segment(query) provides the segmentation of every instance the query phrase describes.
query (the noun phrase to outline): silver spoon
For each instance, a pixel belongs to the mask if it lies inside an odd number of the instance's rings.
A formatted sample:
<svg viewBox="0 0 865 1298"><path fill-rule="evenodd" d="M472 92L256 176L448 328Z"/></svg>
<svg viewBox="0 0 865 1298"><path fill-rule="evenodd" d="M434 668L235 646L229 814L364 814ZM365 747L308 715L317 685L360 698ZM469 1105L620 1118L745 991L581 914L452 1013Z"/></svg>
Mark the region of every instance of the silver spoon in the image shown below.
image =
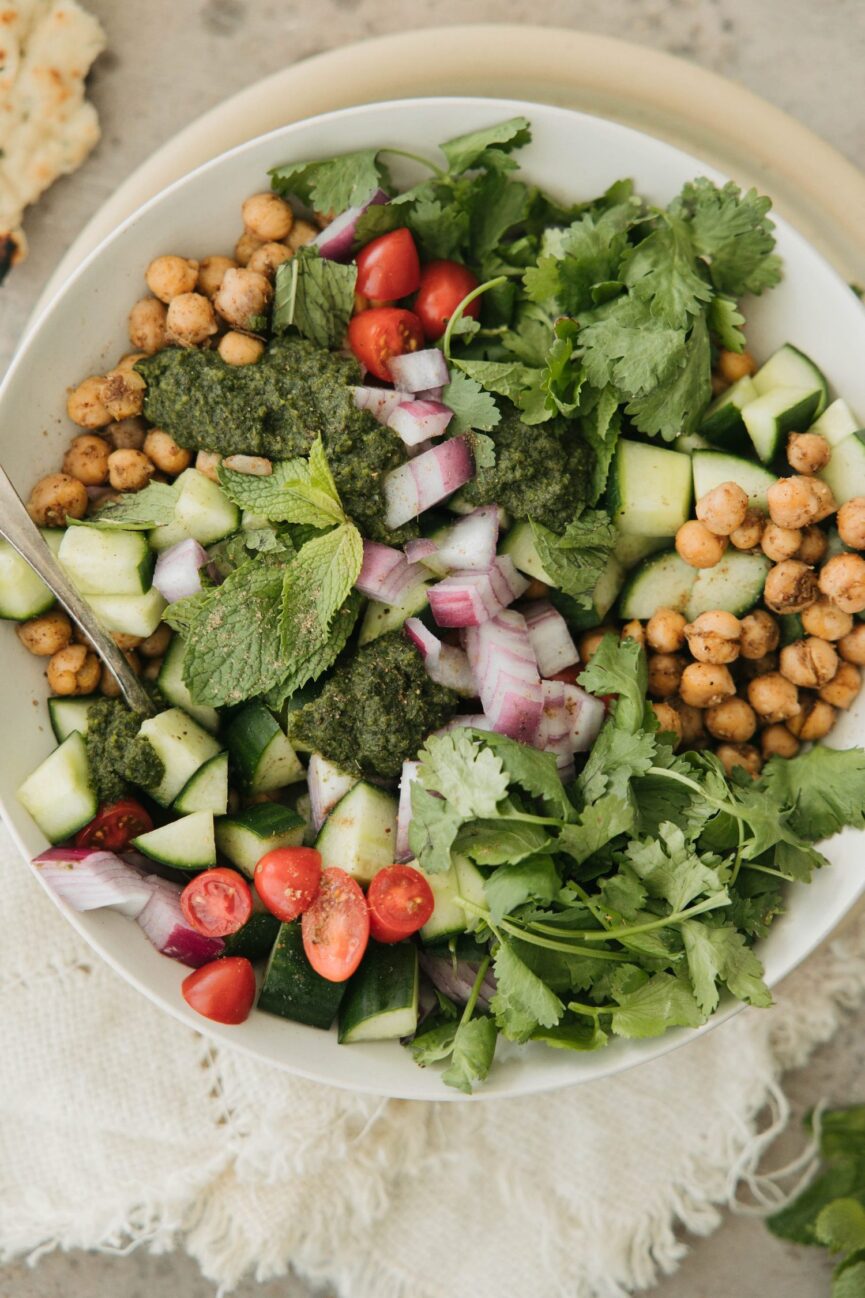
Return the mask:
<svg viewBox="0 0 865 1298"><path fill-rule="evenodd" d="M72 586L29 514L4 470L0 466L0 534L34 570L79 626L116 681L128 706L136 712L150 716L156 713L155 705L113 640L99 624L91 608Z"/></svg>

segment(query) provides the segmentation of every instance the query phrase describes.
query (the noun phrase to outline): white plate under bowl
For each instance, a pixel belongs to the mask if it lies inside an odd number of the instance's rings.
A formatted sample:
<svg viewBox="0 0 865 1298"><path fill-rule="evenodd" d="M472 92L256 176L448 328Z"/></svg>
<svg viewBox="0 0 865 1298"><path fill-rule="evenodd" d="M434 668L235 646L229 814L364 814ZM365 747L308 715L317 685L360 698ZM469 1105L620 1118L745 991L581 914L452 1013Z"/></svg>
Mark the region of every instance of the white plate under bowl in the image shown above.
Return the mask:
<svg viewBox="0 0 865 1298"><path fill-rule="evenodd" d="M65 389L89 374L103 372L129 347L125 326L128 309L143 291L143 271L152 256L170 251L193 256L231 250L237 236L242 198L265 186L268 168L283 161L317 158L358 148L387 145L429 154L442 139L522 113L532 120L534 140L519 156L525 175L568 200L592 197L621 175L633 177L641 194L664 203L697 173L725 178L689 154L620 124L554 107L509 100L442 98L365 105L298 122L242 145L194 171L145 204L89 256L35 322L0 391L0 458L23 494L41 474L56 470L73 429L64 412ZM443 1086L435 1072L418 1070L404 1051L392 1043L338 1046L335 1036L257 1012L241 1027L224 1027L204 1021L185 1006L178 990L185 968L157 954L135 925L114 914L76 915L61 906L71 923L110 964L151 999L194 1028L292 1072L335 1085L399 1097L436 1100L464 1098ZM865 311L843 281L791 226L778 220L778 243L787 271L781 287L747 305L749 344L761 357L789 339L810 353L855 409L865 410ZM54 746L45 708L44 664L21 651L11 625L2 628L3 671L0 680L0 707L7 744L0 779L0 802L25 857L44 849L44 839L14 798L17 785ZM782 978L829 933L863 891L862 836L848 832L833 840L827 852L834 864L809 886L791 889L790 908L760 948L770 985ZM502 1049L489 1082L474 1098L513 1096L599 1078L652 1059L698 1034L677 1032L652 1042L618 1042L596 1054L577 1056L544 1048ZM861 700L833 732L833 741L845 747L863 738L865 706ZM396 168L397 181L413 180L418 172ZM729 1005L709 1026L736 1011Z"/></svg>

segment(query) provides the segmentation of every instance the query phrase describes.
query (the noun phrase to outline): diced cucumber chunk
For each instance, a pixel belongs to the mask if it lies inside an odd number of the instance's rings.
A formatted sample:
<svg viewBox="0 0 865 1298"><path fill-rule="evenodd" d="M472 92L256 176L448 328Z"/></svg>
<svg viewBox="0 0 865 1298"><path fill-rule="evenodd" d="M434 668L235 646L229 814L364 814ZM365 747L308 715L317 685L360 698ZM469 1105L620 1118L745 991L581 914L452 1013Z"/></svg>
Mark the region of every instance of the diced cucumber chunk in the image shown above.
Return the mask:
<svg viewBox="0 0 865 1298"><path fill-rule="evenodd" d="M142 595L150 589L154 558L146 536L140 532L105 530L83 525L72 525L67 528L60 546L58 558L70 579L79 592L86 595Z"/></svg>
<svg viewBox="0 0 865 1298"><path fill-rule="evenodd" d="M165 655L157 681L158 688L168 702L181 708L207 730L215 733L219 725L219 715L215 708L205 705L196 704L183 678L183 665L186 654L186 642L176 633Z"/></svg>
<svg viewBox="0 0 865 1298"><path fill-rule="evenodd" d="M684 562L675 551L671 549L649 557L633 570L626 583L619 600L619 613L624 620L637 619L644 620L649 618L660 608L670 608L681 612L686 609L697 575L697 570Z"/></svg>
<svg viewBox="0 0 865 1298"><path fill-rule="evenodd" d="M80 733L73 731L36 769L17 790L17 797L40 829L52 843L60 842L72 835L96 815L98 804L96 794L91 784L89 764L85 742Z"/></svg>
<svg viewBox="0 0 865 1298"><path fill-rule="evenodd" d="M170 806L201 766L219 753L220 747L216 740L181 709L174 707L143 721L138 733L150 742L165 767L162 783L155 789L149 790L154 799L165 807Z"/></svg>
<svg viewBox="0 0 865 1298"><path fill-rule="evenodd" d="M435 908L428 922L420 931L421 940L426 944L441 942L453 936L470 931L477 927L477 919L460 903L464 900L483 908L487 904L483 877L475 865L465 855L454 853L450 869L446 873L428 874L421 870L427 880L435 898ZM417 862L413 860L412 865L419 870Z"/></svg>
<svg viewBox="0 0 865 1298"><path fill-rule="evenodd" d="M6 540L0 540L0 620L24 621L42 614L50 609L56 601L53 594L30 566ZM44 540L56 555L64 534L63 529L40 529Z"/></svg>
<svg viewBox="0 0 865 1298"><path fill-rule="evenodd" d="M260 700L253 700L236 711L225 726L225 740L243 784L249 793L271 792L303 779L304 769L293 747L273 715Z"/></svg>
<svg viewBox="0 0 865 1298"><path fill-rule="evenodd" d="M222 752L206 761L192 776L175 800L173 806L174 810L186 814L202 811L209 811L215 815L224 816L227 810L228 794L228 753Z"/></svg>
<svg viewBox="0 0 865 1298"><path fill-rule="evenodd" d="M820 471L819 476L829 485L839 506L854 498L865 495L865 431L858 431L844 439L833 447L829 463Z"/></svg>
<svg viewBox="0 0 865 1298"><path fill-rule="evenodd" d="M158 553L170 548L181 541L189 539L189 534L183 526L174 519L169 523L161 525L151 530L148 535L149 544L154 551Z"/></svg>
<svg viewBox="0 0 865 1298"><path fill-rule="evenodd" d="M716 487L728 481L736 482L748 495L750 506L764 511L768 509L767 490L776 480L776 476L752 460L718 451L700 452L694 454L692 461L695 499L699 501L705 495Z"/></svg>
<svg viewBox="0 0 865 1298"><path fill-rule="evenodd" d="M554 587L554 582L544 568L538 552L531 524L526 521L520 521L510 529L500 547L501 553L509 555L516 568L526 575Z"/></svg>
<svg viewBox="0 0 865 1298"><path fill-rule="evenodd" d="M176 479L180 489L175 510L175 522L202 545L213 543L238 530L240 523L240 509L230 501L219 486L194 468L188 468Z"/></svg>
<svg viewBox="0 0 865 1298"><path fill-rule="evenodd" d="M371 941L359 969L350 981L339 1011L339 1043L348 1043L365 1041L398 1039L413 1034L417 1029L419 972L417 948L411 941L388 945Z"/></svg>
<svg viewBox="0 0 865 1298"><path fill-rule="evenodd" d="M215 825L216 842L220 853L251 879L258 861L267 853L278 848L301 845L306 823L295 810L275 803L260 803L234 815L220 818Z"/></svg>
<svg viewBox="0 0 865 1298"><path fill-rule="evenodd" d="M613 548L612 553L625 570L635 566L638 562L668 545L668 538L648 537L642 537L625 534L620 534Z"/></svg>
<svg viewBox="0 0 865 1298"><path fill-rule="evenodd" d="M689 516L692 492L691 462L689 457L674 451L621 438L618 443L610 474L608 492L609 508L619 532L644 537L672 537Z"/></svg>
<svg viewBox="0 0 865 1298"><path fill-rule="evenodd" d="M243 956L252 961L266 960L272 951L280 930L280 921L268 911L254 911L245 925L234 933L226 936L222 956Z"/></svg>
<svg viewBox="0 0 865 1298"><path fill-rule="evenodd" d="M704 416L700 428L700 433L711 443L721 448L736 450L747 444L746 432L741 412L744 406L757 398L759 394L750 376L745 376L733 384L710 404Z"/></svg>
<svg viewBox="0 0 865 1298"><path fill-rule="evenodd" d="M783 452L786 436L791 432L803 432L809 425L819 404L820 392L815 389L779 387L765 392L743 408L742 419L758 456L763 463L769 463Z"/></svg>
<svg viewBox="0 0 865 1298"><path fill-rule="evenodd" d="M786 343L753 375L753 384L760 396L779 388L797 388L815 390L818 396L812 418L819 416L826 407L828 399L828 384L824 374L810 358L791 344Z"/></svg>
<svg viewBox="0 0 865 1298"><path fill-rule="evenodd" d="M167 602L154 586L147 593L140 595L87 595L87 600L105 630L147 638L156 630L160 623Z"/></svg>
<svg viewBox="0 0 865 1298"><path fill-rule="evenodd" d="M698 433L687 433L675 438L671 444L671 449L681 454L691 455L695 450L712 449L712 443L705 437Z"/></svg>
<svg viewBox="0 0 865 1298"><path fill-rule="evenodd" d="M155 860L178 869L202 870L216 866L213 813L209 811L199 811L138 836L132 840L133 845L141 852Z"/></svg>
<svg viewBox="0 0 865 1298"><path fill-rule="evenodd" d="M397 802L391 795L365 782L359 782L337 803L318 835L315 846L321 854L323 867L339 866L363 884L370 882L378 870L393 863L395 857Z"/></svg>
<svg viewBox="0 0 865 1298"><path fill-rule="evenodd" d="M368 602L360 628L358 642L361 647L370 643L388 632L402 627L407 619L420 613L428 604L428 582L421 582L408 589L403 600L397 605L388 605L372 600Z"/></svg>
<svg viewBox="0 0 865 1298"><path fill-rule="evenodd" d="M862 429L863 425L861 421L857 419L844 399L838 398L830 404L815 422L808 431L816 433L823 436L833 448L850 435Z"/></svg>
<svg viewBox="0 0 865 1298"><path fill-rule="evenodd" d="M303 948L301 921L297 920L282 925L267 964L258 1003L258 1009L316 1028L327 1030L333 1023L346 989L346 983L331 982L320 975L310 965Z"/></svg>
<svg viewBox="0 0 865 1298"><path fill-rule="evenodd" d="M52 696L47 700L50 723L58 743L62 743L71 733L78 731L83 737L87 731L89 709L101 697L97 695L75 697L63 696Z"/></svg>
<svg viewBox="0 0 865 1298"><path fill-rule="evenodd" d="M551 601L565 619L572 631L588 629L600 625L615 602L624 584L627 575L624 568L615 556L611 553L592 593L592 603L589 609L582 608L575 599L554 588L548 593Z"/></svg>
<svg viewBox="0 0 865 1298"><path fill-rule="evenodd" d="M701 613L713 610L722 610L741 617L761 601L766 577L771 565L769 560L761 554L728 549L717 565L711 568L699 570L684 613L691 621Z"/></svg>

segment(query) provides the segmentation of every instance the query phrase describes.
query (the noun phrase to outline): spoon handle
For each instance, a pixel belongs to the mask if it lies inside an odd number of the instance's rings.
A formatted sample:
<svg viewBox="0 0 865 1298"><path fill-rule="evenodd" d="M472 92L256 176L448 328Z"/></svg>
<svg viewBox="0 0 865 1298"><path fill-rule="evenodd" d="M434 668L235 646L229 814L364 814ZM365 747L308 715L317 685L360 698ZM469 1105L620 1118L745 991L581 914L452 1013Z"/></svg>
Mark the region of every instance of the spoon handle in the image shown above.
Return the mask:
<svg viewBox="0 0 865 1298"><path fill-rule="evenodd" d="M0 534L36 572L83 631L117 682L127 703L134 711L152 716L157 709L118 647L98 622L91 608L72 586L29 514L4 470L0 466Z"/></svg>

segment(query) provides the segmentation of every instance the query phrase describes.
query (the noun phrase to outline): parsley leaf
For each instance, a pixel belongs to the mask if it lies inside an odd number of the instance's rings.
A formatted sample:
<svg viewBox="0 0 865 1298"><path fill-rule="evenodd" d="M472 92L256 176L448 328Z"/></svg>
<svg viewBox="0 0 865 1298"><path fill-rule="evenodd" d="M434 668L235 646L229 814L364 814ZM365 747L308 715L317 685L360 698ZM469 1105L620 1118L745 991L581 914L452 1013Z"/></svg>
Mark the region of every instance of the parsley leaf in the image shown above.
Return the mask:
<svg viewBox="0 0 865 1298"><path fill-rule="evenodd" d="M152 482L140 491L123 494L119 500L109 502L90 517L82 520L67 519L69 525L90 527L100 529L146 530L172 522L179 491L176 484Z"/></svg>
<svg viewBox="0 0 865 1298"><path fill-rule="evenodd" d="M379 160L380 149L376 148L347 153L326 160L285 164L270 170L272 188L282 195L294 195L320 212L337 214L348 207L364 202L379 187L390 188L390 179L386 168Z"/></svg>
<svg viewBox="0 0 865 1298"><path fill-rule="evenodd" d="M336 349L343 343L353 309L357 269L354 264L344 264L321 257L317 248L307 245L300 248L290 260L283 262L277 270L272 321L274 331L281 332L293 325L302 336L324 348Z"/></svg>
<svg viewBox="0 0 865 1298"><path fill-rule="evenodd" d="M447 161L450 172L456 174L480 167L500 165L502 158L495 155L505 155L528 144L532 139L529 121L525 117L517 116L509 120L456 137L439 146Z"/></svg>

